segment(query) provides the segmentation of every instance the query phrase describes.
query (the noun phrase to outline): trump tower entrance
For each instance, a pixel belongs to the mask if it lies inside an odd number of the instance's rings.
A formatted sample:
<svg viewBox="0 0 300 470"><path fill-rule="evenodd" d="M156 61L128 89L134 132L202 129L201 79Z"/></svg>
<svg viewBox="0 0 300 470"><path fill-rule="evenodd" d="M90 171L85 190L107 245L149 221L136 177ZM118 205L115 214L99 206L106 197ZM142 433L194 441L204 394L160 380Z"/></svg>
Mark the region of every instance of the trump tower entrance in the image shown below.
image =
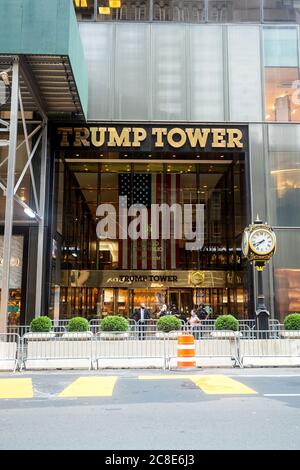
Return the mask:
<svg viewBox="0 0 300 470"><path fill-rule="evenodd" d="M129 317L140 303L144 303L155 319L164 304L175 306L184 319L195 306L204 305L211 318L221 314L233 313L240 318L249 318L249 300L252 284L251 274L241 255L241 234L249 219L250 211L248 153L248 130L246 126L205 125L201 127L172 125L138 126L85 125L74 127L74 123L53 127L56 156L52 267L52 290L51 313L53 317L63 319L79 315L91 319L113 314ZM194 221L197 204L203 206L203 242L197 250L186 250L186 238L177 239L171 224L170 238L164 238L160 229L158 238L133 240L120 234L120 220L121 198L127 196L127 204L146 207L149 215L146 231L151 232L153 204L158 205L166 204L193 207ZM104 237L98 232L101 205L114 206L117 232L111 237Z"/></svg>

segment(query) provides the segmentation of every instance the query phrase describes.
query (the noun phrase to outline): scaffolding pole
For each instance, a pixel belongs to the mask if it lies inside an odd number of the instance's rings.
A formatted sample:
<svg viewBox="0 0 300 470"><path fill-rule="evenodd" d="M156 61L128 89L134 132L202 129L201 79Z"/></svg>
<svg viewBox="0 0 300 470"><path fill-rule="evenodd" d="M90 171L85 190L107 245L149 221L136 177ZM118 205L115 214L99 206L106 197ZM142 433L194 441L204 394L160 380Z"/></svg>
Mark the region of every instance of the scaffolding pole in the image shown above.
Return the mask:
<svg viewBox="0 0 300 470"><path fill-rule="evenodd" d="M46 121L42 134L41 164L40 173L40 188L39 203L40 207L39 216L40 216L38 230L38 239L37 260L36 283L36 302L35 315L36 317L40 316L46 312L42 312L42 292L44 277L44 269L45 241L45 214L46 192L46 183L47 161L47 126Z"/></svg>
<svg viewBox="0 0 300 470"><path fill-rule="evenodd" d="M4 235L2 276L0 318L0 333L6 333L7 329L8 308L9 296L10 270L12 235L13 222L14 200L15 174L18 126L18 106L19 102L18 98L19 92L19 63L17 58L14 58L12 69L12 82L11 99L10 122L9 143L8 162L7 179L6 196L5 219Z"/></svg>

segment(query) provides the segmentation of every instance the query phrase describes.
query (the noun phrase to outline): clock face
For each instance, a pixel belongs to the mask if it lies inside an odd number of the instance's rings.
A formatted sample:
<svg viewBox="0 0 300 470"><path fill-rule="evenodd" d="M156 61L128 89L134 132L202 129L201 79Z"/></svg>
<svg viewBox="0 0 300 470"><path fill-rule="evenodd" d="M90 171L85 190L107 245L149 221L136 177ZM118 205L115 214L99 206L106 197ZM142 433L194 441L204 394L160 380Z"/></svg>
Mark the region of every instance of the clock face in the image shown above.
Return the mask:
<svg viewBox="0 0 300 470"><path fill-rule="evenodd" d="M251 248L253 252L259 255L266 255L271 254L275 247L275 238L272 233L266 229L262 228L261 229L257 229L252 232L249 239L249 243Z"/></svg>
<svg viewBox="0 0 300 470"><path fill-rule="evenodd" d="M246 257L248 256L249 246L248 242L249 240L249 236L248 231L245 231L243 235L242 244L242 251L244 256Z"/></svg>

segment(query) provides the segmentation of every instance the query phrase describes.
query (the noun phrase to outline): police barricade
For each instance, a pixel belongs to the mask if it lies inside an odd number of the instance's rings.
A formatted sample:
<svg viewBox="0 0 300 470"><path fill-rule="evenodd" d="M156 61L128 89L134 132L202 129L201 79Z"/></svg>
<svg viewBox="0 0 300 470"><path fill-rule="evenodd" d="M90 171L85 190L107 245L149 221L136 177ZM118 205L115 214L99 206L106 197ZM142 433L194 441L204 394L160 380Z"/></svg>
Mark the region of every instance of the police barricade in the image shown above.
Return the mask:
<svg viewBox="0 0 300 470"><path fill-rule="evenodd" d="M15 372L18 366L18 354L20 350L20 336L15 333L8 333L4 334L0 334L0 371L11 371Z"/></svg>
<svg viewBox="0 0 300 470"><path fill-rule="evenodd" d="M137 324L134 330L130 330L127 332L100 332L95 335L93 343L94 345L93 349L94 363L95 368L166 368L166 362L167 334L163 333L157 332L156 325L142 324Z"/></svg>
<svg viewBox="0 0 300 470"><path fill-rule="evenodd" d="M26 333L22 338L21 351L22 359L21 370L23 367L27 370L58 369L86 369L90 370L92 368L93 338L92 332L76 332L66 333L64 327L60 327L61 331L52 331L48 333Z"/></svg>
<svg viewBox="0 0 300 470"><path fill-rule="evenodd" d="M241 332L236 332L224 331L220 332L213 329L208 330L208 325L191 327L185 331L192 333L195 339L196 357L196 367L241 367L239 348L239 341L242 334ZM167 367L170 369L176 367L177 359L177 344L171 341L167 341Z"/></svg>
<svg viewBox="0 0 300 470"><path fill-rule="evenodd" d="M277 367L281 366L285 367L292 366L300 366L300 331L285 331L282 329L278 329L278 325L276 325L276 329L271 329L267 331L258 331L256 330L252 332L253 336L249 338L242 337L239 342L239 351L242 367Z"/></svg>

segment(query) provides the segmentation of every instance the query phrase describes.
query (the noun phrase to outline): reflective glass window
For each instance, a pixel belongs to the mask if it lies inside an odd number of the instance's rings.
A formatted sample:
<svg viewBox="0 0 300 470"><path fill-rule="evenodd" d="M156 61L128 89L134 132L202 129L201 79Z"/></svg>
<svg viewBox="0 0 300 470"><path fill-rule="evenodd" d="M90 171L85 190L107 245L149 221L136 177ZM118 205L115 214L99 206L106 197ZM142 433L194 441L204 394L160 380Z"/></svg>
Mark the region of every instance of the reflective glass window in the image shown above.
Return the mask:
<svg viewBox="0 0 300 470"><path fill-rule="evenodd" d="M208 0L208 21L213 22L218 22L222 23L231 22L256 22L260 21L260 0Z"/></svg>
<svg viewBox="0 0 300 470"><path fill-rule="evenodd" d="M200 23L205 21L205 4L204 0L182 0L184 1L176 0L154 0L153 7L153 21L170 21L181 22L196 23Z"/></svg>
<svg viewBox="0 0 300 470"><path fill-rule="evenodd" d="M270 201L271 223L274 225L284 227L300 227L300 167L299 154L300 130L299 126L280 125L274 125L269 127L269 151L270 197L267 199Z"/></svg>
<svg viewBox="0 0 300 470"><path fill-rule="evenodd" d="M284 230L276 230L277 240L277 252L273 259L274 267L274 285L275 307L275 313L282 322L287 313L300 312L300 253L299 249L300 239L300 231Z"/></svg>
<svg viewBox="0 0 300 470"><path fill-rule="evenodd" d="M265 108L266 114L265 119L268 121L300 121L299 82L298 38L296 28L264 28L264 54L265 76Z"/></svg>
<svg viewBox="0 0 300 470"><path fill-rule="evenodd" d="M74 5L76 13L77 19L81 21L92 20L94 20L94 0L73 0Z"/></svg>
<svg viewBox="0 0 300 470"><path fill-rule="evenodd" d="M300 2L292 0L264 0L264 11L263 13L264 17L264 21L281 22L295 22L295 21L299 22L300 18Z"/></svg>
<svg viewBox="0 0 300 470"><path fill-rule="evenodd" d="M150 0L97 0L97 21L148 21L150 18Z"/></svg>

